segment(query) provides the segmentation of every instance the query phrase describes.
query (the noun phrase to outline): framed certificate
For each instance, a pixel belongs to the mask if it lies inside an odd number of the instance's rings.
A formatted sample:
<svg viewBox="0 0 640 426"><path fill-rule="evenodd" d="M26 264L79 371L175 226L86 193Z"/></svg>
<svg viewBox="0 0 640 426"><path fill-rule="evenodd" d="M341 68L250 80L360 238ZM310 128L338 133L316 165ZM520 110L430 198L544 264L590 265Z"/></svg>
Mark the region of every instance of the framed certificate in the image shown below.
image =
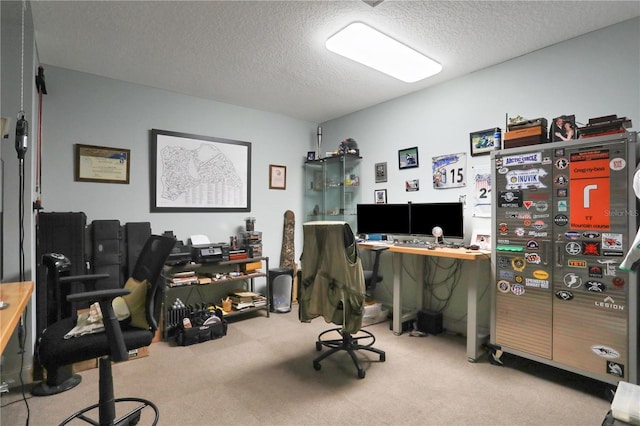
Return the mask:
<svg viewBox="0 0 640 426"><path fill-rule="evenodd" d="M126 149L75 144L75 181L129 184L130 170L130 150Z"/></svg>

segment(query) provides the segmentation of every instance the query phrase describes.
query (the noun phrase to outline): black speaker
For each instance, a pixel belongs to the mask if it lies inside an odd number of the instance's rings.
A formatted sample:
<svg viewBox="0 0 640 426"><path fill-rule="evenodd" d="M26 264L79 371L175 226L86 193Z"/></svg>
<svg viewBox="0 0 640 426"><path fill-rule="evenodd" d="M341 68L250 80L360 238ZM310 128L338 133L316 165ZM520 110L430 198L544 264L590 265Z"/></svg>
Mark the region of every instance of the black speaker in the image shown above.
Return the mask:
<svg viewBox="0 0 640 426"><path fill-rule="evenodd" d="M282 313L291 312L293 279L293 269L289 268L276 268L269 270L269 280L270 292L269 290L270 308L271 312Z"/></svg>
<svg viewBox="0 0 640 426"><path fill-rule="evenodd" d="M443 322L442 313L435 312L427 310L422 310L417 312L417 326L418 330L426 333L435 335L443 332Z"/></svg>

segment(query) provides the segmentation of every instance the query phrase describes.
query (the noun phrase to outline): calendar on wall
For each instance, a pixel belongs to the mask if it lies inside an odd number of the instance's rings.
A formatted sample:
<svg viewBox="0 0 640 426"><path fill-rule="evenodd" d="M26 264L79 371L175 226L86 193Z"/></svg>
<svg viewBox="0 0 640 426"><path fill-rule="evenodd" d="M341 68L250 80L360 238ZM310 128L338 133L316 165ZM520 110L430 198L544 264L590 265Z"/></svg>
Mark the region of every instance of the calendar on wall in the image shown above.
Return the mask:
<svg viewBox="0 0 640 426"><path fill-rule="evenodd" d="M466 153L458 153L456 154L450 154L436 157L432 157L433 187L436 189L446 189L466 186Z"/></svg>

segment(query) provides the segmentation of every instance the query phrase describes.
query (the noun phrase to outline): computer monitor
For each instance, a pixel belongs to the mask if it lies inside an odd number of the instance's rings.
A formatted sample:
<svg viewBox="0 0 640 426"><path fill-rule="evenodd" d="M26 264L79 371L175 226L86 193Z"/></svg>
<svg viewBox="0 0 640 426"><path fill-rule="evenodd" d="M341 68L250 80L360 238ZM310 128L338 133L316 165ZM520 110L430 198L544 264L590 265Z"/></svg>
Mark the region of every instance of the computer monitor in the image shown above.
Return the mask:
<svg viewBox="0 0 640 426"><path fill-rule="evenodd" d="M409 204L357 204L357 234L410 234L409 211Z"/></svg>
<svg viewBox="0 0 640 426"><path fill-rule="evenodd" d="M454 239L464 239L464 229L463 204L459 202L443 202L441 203L410 203L410 230L412 235L432 235L432 231L434 227L438 226L442 228L444 237Z"/></svg>

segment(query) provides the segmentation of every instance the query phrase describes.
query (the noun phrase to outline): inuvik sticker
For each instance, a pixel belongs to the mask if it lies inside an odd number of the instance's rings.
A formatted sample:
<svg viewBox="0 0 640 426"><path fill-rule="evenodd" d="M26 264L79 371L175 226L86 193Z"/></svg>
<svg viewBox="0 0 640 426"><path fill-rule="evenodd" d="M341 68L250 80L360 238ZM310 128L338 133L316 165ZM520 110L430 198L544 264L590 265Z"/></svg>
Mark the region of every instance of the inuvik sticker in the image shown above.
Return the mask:
<svg viewBox="0 0 640 426"><path fill-rule="evenodd" d="M507 184L505 189L510 190L516 189L539 188L547 188L541 181L541 178L545 177L548 173L543 169L529 169L527 170L515 170L509 171L506 175Z"/></svg>
<svg viewBox="0 0 640 426"><path fill-rule="evenodd" d="M620 357L620 353L614 349L610 347L603 345L593 345L592 347L591 345L591 350L597 355L607 359L615 359Z"/></svg>

